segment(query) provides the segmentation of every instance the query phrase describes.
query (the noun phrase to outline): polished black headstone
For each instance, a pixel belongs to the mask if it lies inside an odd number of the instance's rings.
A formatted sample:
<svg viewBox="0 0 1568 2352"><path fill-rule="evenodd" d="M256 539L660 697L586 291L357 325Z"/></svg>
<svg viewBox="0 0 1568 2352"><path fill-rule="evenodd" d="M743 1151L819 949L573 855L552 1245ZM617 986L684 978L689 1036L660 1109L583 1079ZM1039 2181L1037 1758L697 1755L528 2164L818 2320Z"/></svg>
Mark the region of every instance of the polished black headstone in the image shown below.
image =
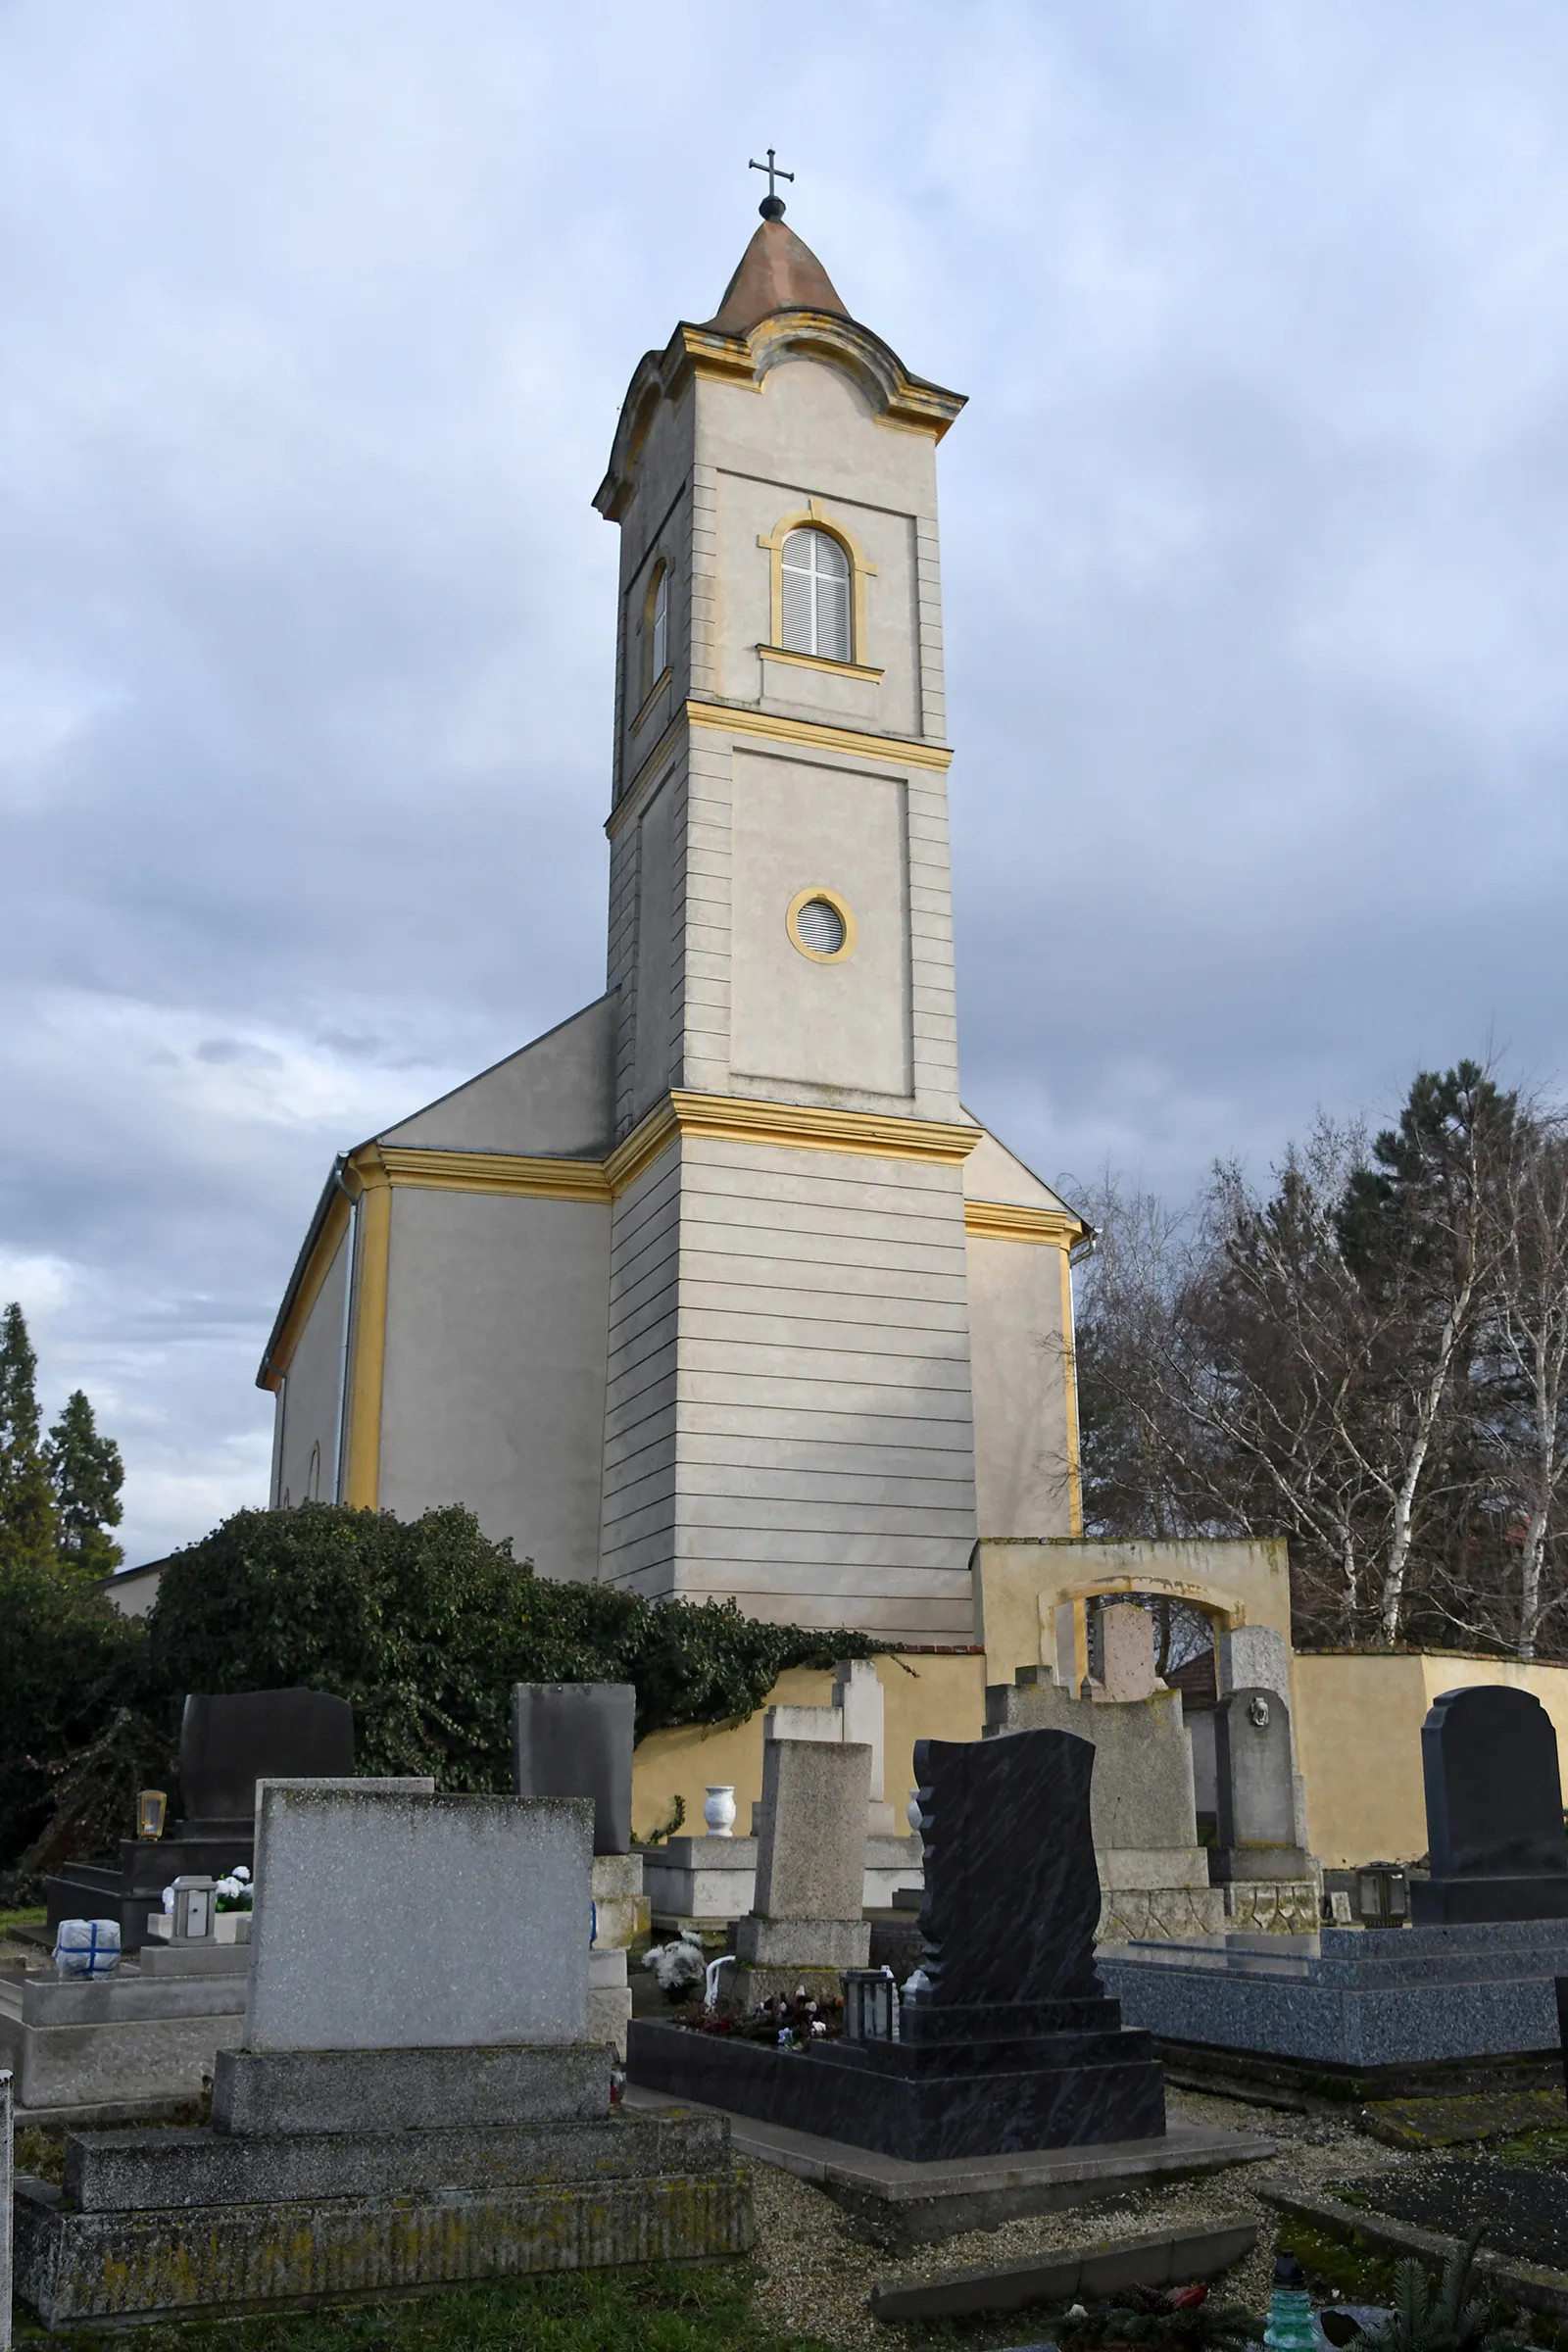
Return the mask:
<svg viewBox="0 0 1568 2352"><path fill-rule="evenodd" d="M338 1779L355 1775L353 1711L347 1700L325 1693L298 1688L242 1693L187 1695L182 1722L179 1768L182 1813L172 1834L159 1840L122 1839L118 1863L69 1863L45 1882L49 1924L76 1915L119 1920L123 1949L136 1951L146 1939L148 1914L161 1908L162 1890L175 1876L220 1877L240 1864L253 1868L255 1788L259 1778Z"/></svg>
<svg viewBox="0 0 1568 2352"><path fill-rule="evenodd" d="M180 1781L184 1834L198 1834L202 1825L240 1822L249 1827L254 1819L256 1782L263 1778L348 1778L354 1775L354 1730L352 1706L340 1697L304 1688L220 1694L190 1693L185 1700L180 1738Z"/></svg>
<svg viewBox="0 0 1568 2352"><path fill-rule="evenodd" d="M1556 1736L1544 1707L1530 1692L1499 1686L1474 1686L1440 1695L1422 1727L1422 1748L1431 1878L1410 1881L1412 1923L1423 1926L1568 1917L1568 1842L1565 1838Z"/></svg>
<svg viewBox="0 0 1568 2352"><path fill-rule="evenodd" d="M925 1864L921 1968L904 1991L898 2040L830 2041L793 2055L749 2042L634 2018L628 2030L628 2069L633 2082L916 2162L1152 2137L1164 2133L1163 2077L1148 2034L1121 2029L1119 2004L1103 1992L1093 1958L1101 1896L1090 1824L1093 1743L1054 1728L970 1743L923 1741L914 1750Z"/></svg>
<svg viewBox="0 0 1568 2352"><path fill-rule="evenodd" d="M514 1687L513 1721L515 1794L531 1796L591 1796L595 1802L594 1851L598 1854L625 1853L631 1850L631 1801L636 1694L633 1684L520 1684Z"/></svg>
<svg viewBox="0 0 1568 2352"><path fill-rule="evenodd" d="M926 1892L918 1923L927 1949L923 1963L933 2004L1029 2003L1104 1996L1094 1964L1094 1942L1102 1899L1091 1828L1090 1795L1095 1750L1092 1742L1060 1730L1039 1730L975 1742L919 1741L914 1748Z"/></svg>

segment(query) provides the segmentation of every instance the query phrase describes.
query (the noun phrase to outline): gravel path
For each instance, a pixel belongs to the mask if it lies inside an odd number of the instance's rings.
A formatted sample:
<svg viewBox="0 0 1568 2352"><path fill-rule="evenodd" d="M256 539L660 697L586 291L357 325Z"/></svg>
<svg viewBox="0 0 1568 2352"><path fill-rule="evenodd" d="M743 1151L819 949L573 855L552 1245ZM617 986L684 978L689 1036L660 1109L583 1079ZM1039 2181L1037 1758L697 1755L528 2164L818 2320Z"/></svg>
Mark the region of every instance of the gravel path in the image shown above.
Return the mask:
<svg viewBox="0 0 1568 2352"><path fill-rule="evenodd" d="M1271 2280L1278 2217L1256 2192L1267 2181L1309 2194L1339 2180L1404 2168L1414 2160L1368 2139L1345 2118L1279 2113L1195 2092L1171 2090L1167 2096L1171 2119L1258 2132L1277 2141L1277 2156L1198 2181L1128 2193L1109 2203L1052 2213L947 2239L936 2246L893 2256L856 2238L839 2209L824 2193L790 2175L760 2165L754 2170L758 2227L759 2314L771 2323L847 2347L876 2346L895 2352L903 2330L872 2320L868 2297L873 2280L898 2275L925 2277L1059 2250L1169 2222L1172 2226L1204 2225L1232 2216L1256 2216L1261 2226L1257 2251L1223 2283L1224 2298L1262 2312ZM996 2342L1017 2344L1029 2340L1028 2314L1013 2314L998 2321Z"/></svg>

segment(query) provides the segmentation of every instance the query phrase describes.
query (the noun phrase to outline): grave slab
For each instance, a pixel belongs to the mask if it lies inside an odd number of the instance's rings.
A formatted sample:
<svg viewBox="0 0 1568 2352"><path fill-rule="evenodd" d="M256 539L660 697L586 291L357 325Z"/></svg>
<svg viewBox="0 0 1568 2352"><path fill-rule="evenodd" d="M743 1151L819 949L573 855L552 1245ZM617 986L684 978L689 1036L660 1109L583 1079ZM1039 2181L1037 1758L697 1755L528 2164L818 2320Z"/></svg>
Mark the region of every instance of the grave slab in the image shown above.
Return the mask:
<svg viewBox="0 0 1568 2352"><path fill-rule="evenodd" d="M949 2236L1041 2213L1109 2202L1137 2188L1153 2187L1267 2159L1277 2153L1274 2140L1252 2133L1176 2122L1158 2138L928 2162L910 2161L741 2114L730 2116L733 2152L742 2161L764 2162L819 2186L852 2214L867 2237L892 2249L936 2243ZM632 2110L703 2109L696 2103L629 2082L623 2097Z"/></svg>
<svg viewBox="0 0 1568 2352"><path fill-rule="evenodd" d="M1080 2250L951 2272L936 2277L876 2281L869 2294L873 2317L883 2321L913 2321L1022 2309L1040 2303L1114 2297L1135 2288L1159 2287L1211 2279L1254 2250L1258 2232L1257 2220L1239 2215L1232 2222L1175 2230L1160 2229L1104 2240Z"/></svg>
<svg viewBox="0 0 1568 2352"><path fill-rule="evenodd" d="M1128 2018L1167 2042L1253 2051L1340 2069L1382 2069L1554 2049L1557 2042L1554 1975L1568 1971L1568 1922L1541 1921L1488 1926L1372 1931L1327 1928L1308 1936L1222 1937L1101 1947L1100 1971Z"/></svg>

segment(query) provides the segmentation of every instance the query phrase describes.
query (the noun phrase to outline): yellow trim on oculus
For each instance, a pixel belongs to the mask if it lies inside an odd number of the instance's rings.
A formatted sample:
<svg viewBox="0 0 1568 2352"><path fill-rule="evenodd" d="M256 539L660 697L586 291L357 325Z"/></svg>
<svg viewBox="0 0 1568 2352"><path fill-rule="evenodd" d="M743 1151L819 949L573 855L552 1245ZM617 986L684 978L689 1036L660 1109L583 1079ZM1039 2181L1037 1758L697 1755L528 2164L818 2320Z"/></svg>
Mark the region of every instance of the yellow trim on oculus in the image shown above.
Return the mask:
<svg viewBox="0 0 1568 2352"><path fill-rule="evenodd" d="M801 891L791 900L786 916L786 927L792 944L803 956L817 963L832 964L846 961L854 952L857 933L856 920L852 909L841 896L824 885L813 885ZM824 903L839 918L843 935L839 947L829 952L820 951L808 944L799 929L799 918L804 909L812 903Z"/></svg>
<svg viewBox="0 0 1568 2352"><path fill-rule="evenodd" d="M759 736L782 742L946 771L954 757L951 747L846 728L811 720L783 717L748 707L690 700L684 706L689 722L702 728Z"/></svg>

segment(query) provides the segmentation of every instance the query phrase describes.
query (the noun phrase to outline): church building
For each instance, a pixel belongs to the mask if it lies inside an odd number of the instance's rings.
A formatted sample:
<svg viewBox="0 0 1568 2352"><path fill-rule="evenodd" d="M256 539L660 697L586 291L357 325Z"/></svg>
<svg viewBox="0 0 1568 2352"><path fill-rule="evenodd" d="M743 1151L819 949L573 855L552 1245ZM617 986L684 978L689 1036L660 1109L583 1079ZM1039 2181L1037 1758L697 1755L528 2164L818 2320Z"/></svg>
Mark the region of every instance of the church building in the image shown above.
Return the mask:
<svg viewBox="0 0 1568 2352"><path fill-rule="evenodd" d="M877 333L855 320L772 196L716 312L637 366L595 506L621 533L606 994L505 1060L341 1156L330 1173L282 1300L258 1378L276 1396L271 1504L334 1497L410 1517L457 1501L545 1576L605 1580L655 1597L734 1597L749 1615L860 1629L910 1646L968 1643L975 1542L1079 1535L1069 1260L1086 1228L959 1103L935 454L963 398L911 374Z"/></svg>

